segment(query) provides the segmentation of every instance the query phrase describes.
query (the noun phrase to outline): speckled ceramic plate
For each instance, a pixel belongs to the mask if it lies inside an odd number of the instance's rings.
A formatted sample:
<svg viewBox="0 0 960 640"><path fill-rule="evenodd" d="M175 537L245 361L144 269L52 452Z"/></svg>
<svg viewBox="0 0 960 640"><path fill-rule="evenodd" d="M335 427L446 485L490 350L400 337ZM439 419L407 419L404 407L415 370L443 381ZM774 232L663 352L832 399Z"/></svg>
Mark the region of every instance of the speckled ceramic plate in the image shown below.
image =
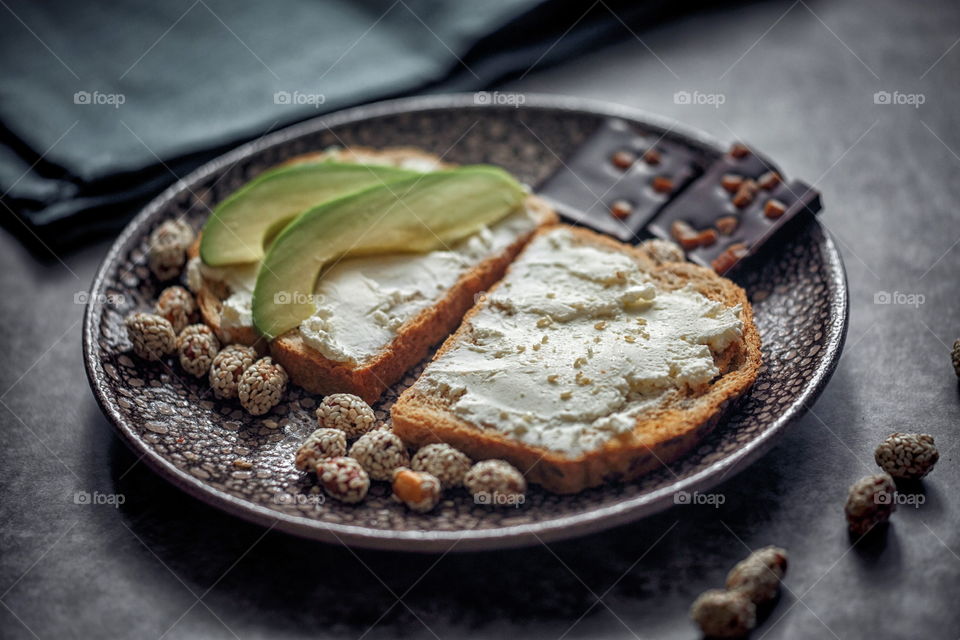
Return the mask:
<svg viewBox="0 0 960 640"><path fill-rule="evenodd" d="M530 185L538 183L605 117L618 116L657 134L670 130L669 137L712 156L722 149L716 142L645 114L583 100L526 96L524 106L476 104L471 95L406 99L361 107L312 120L244 146L204 166L160 195L131 222L110 250L94 282L84 326L84 357L91 386L102 408L133 449L160 474L194 496L237 516L304 536L359 546L419 551L508 547L584 534L633 520L671 506L676 491L702 491L762 456L788 424L802 414L824 387L839 357L846 331L847 295L844 269L836 248L822 226L809 216L793 222L785 239L753 261L736 278L750 295L763 342L765 365L751 392L694 451L674 464L633 483L603 487L572 496L556 496L533 488L520 508L496 508L476 505L465 491L451 492L431 515L415 515L391 500L388 486L376 483L364 504L351 506L323 499L311 478L292 467L293 452L315 425L313 411L319 398L293 388L280 406L262 419L245 415L235 401L215 401L206 383L184 375L173 362L149 365L131 358L122 319L131 311L151 308L159 289L144 261L148 233L162 220L182 216L199 229L210 207L263 170L293 155L334 145L417 145L459 163L494 163L505 167ZM413 381L417 368L376 407L379 418L387 418L396 394Z"/></svg>

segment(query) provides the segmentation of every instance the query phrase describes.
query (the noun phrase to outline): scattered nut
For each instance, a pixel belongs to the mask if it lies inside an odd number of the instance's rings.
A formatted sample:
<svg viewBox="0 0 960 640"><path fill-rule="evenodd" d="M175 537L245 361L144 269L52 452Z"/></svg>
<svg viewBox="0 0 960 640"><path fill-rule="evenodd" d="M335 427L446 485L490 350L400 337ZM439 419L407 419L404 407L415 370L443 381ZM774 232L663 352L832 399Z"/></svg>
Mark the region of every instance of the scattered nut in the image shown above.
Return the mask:
<svg viewBox="0 0 960 640"><path fill-rule="evenodd" d="M730 235L735 231L739 224L739 219L735 216L720 216L715 222L716 227L719 232L725 235Z"/></svg>
<svg viewBox="0 0 960 640"><path fill-rule="evenodd" d="M521 472L509 463L503 460L483 460L473 465L464 477L463 483L467 490L471 493L478 504L498 505L519 503L525 495L527 487L526 481Z"/></svg>
<svg viewBox="0 0 960 640"><path fill-rule="evenodd" d="M309 436L296 453L295 466L299 469L306 471L314 470L323 459L346 456L347 447L345 434L341 430L325 428L321 428L316 430Z"/></svg>
<svg viewBox="0 0 960 640"><path fill-rule="evenodd" d="M611 161L614 166L620 169L626 170L632 166L636 160L636 156L632 151L622 150L614 153L611 157Z"/></svg>
<svg viewBox="0 0 960 640"><path fill-rule="evenodd" d="M660 164L661 160L661 156L660 152L655 149L651 148L644 152L642 157L645 163L652 165L656 165Z"/></svg>
<svg viewBox="0 0 960 640"><path fill-rule="evenodd" d="M256 358L256 351L251 347L235 344L223 348L214 358L211 364L209 375L209 381L216 397L221 399L236 398L238 393L237 389L239 381L244 371L253 364Z"/></svg>
<svg viewBox="0 0 960 640"><path fill-rule="evenodd" d="M472 461L467 455L448 444L440 443L427 445L418 450L411 460L411 468L415 471L426 472L438 478L445 489L461 486L465 475L472 465Z"/></svg>
<svg viewBox="0 0 960 640"><path fill-rule="evenodd" d="M442 489L440 480L430 473L412 470L401 466L394 471L392 488L394 497L405 504L411 510L422 513L429 512L438 504L442 494Z"/></svg>
<svg viewBox="0 0 960 640"><path fill-rule="evenodd" d="M721 177L721 185L725 190L731 194L736 193L744 181L744 177L736 174L726 174Z"/></svg>
<svg viewBox="0 0 960 640"><path fill-rule="evenodd" d="M951 354L952 362L956 374L960 379L960 339L957 339L953 345Z"/></svg>
<svg viewBox="0 0 960 640"><path fill-rule="evenodd" d="M674 184L673 180L665 176L655 176L651 182L652 189L657 193L668 194L672 192L674 188Z"/></svg>
<svg viewBox="0 0 960 640"><path fill-rule="evenodd" d="M680 220L676 220L671 225L671 235L679 244L685 250L689 250L697 248L700 244L700 238L699 233L687 222Z"/></svg>
<svg viewBox="0 0 960 640"><path fill-rule="evenodd" d="M892 477L885 473L863 477L851 486L845 508L845 513L850 530L853 534L861 536L866 534L875 526L887 521L896 508L895 499L895 487Z"/></svg>
<svg viewBox="0 0 960 640"><path fill-rule="evenodd" d="M921 479L929 473L939 459L939 453L935 445L933 436L928 434L904 433L896 432L887 437L875 450L875 461L886 472L895 478L906 479Z"/></svg>
<svg viewBox="0 0 960 640"><path fill-rule="evenodd" d="M764 205L764 214L767 218L776 219L780 217L785 213L787 208L785 204L778 200L774 199L768 199Z"/></svg>
<svg viewBox="0 0 960 640"><path fill-rule="evenodd" d="M715 229L709 228L711 229L706 229L700 232L697 237L699 246L709 246L715 243L718 239L718 234Z"/></svg>
<svg viewBox="0 0 960 640"><path fill-rule="evenodd" d="M726 578L726 589L740 591L758 605L774 600L779 592L780 583L786 572L788 561L788 557L786 551L780 548L769 546L753 552L746 558L733 567Z"/></svg>
<svg viewBox="0 0 960 640"><path fill-rule="evenodd" d="M150 361L157 361L176 350L176 337L171 323L164 318L153 314L138 312L130 315L124 320L128 336L133 346L134 353L141 358Z"/></svg>
<svg viewBox="0 0 960 640"><path fill-rule="evenodd" d="M179 355L179 361L182 368L188 373L198 378L205 376L209 371L212 363L220 348L219 341L211 329L203 324L195 324L185 327L176 340L176 345Z"/></svg>
<svg viewBox="0 0 960 640"><path fill-rule="evenodd" d="M750 154L750 149L745 145L741 143L734 143L730 148L729 154L733 157L739 159L746 157Z"/></svg>
<svg viewBox="0 0 960 640"><path fill-rule="evenodd" d="M698 624L705 635L718 638L731 638L742 637L756 626L756 608L753 602L743 593L739 591L730 591L719 589L711 589L701 594L695 601L691 607L690 614L692 619Z"/></svg>
<svg viewBox="0 0 960 640"><path fill-rule="evenodd" d="M610 212L612 216L620 220L623 220L629 217L633 210L632 206L628 201L620 199L613 202L610 207Z"/></svg>
<svg viewBox="0 0 960 640"><path fill-rule="evenodd" d="M364 499L370 487L370 478L358 461L349 457L336 457L321 460L316 467L316 473L319 481L329 496L345 503L358 503Z"/></svg>
<svg viewBox="0 0 960 640"><path fill-rule="evenodd" d="M737 191L732 198L732 203L738 208L743 208L752 203L759 189L759 187L755 181L751 179L745 179Z"/></svg>
<svg viewBox="0 0 960 640"><path fill-rule="evenodd" d="M162 291L155 306L155 314L165 318L172 324L175 333L180 333L190 322L197 308L193 295L182 286L171 286Z"/></svg>
<svg viewBox="0 0 960 640"><path fill-rule="evenodd" d="M710 263L711 265L718 274L722 275L728 271L741 260L748 255L749 251L748 247L742 243L735 243L728 247Z"/></svg>
<svg viewBox="0 0 960 640"><path fill-rule="evenodd" d="M368 432L374 427L376 420L375 415L371 407L359 397L351 394L341 393L326 396L316 411L319 426L343 430L348 438L355 438L363 435Z"/></svg>
<svg viewBox="0 0 960 640"><path fill-rule="evenodd" d="M242 374L237 384L237 393L242 407L253 415L262 415L266 413L279 403L286 388L288 377L282 366L274 363L270 357L264 357L246 369Z"/></svg>
<svg viewBox="0 0 960 640"><path fill-rule="evenodd" d="M350 456L358 461L373 480L387 481L392 480L395 468L408 466L410 462L409 455L403 442L397 435L390 431L380 430L375 430L360 437L350 448Z"/></svg>
<svg viewBox="0 0 960 640"><path fill-rule="evenodd" d="M659 264L670 262L685 262L685 255L683 249L675 243L667 240L657 239L651 239L640 244L638 248L642 251L655 262Z"/></svg>
<svg viewBox="0 0 960 640"><path fill-rule="evenodd" d="M172 279L178 275L186 260L186 251L194 239L194 233L191 227L181 220L167 220L151 233L149 240L148 259L149 268L159 280L164 281Z"/></svg>
<svg viewBox="0 0 960 640"><path fill-rule="evenodd" d="M759 177L757 181L761 188L769 191L775 188L782 180L780 174L771 170Z"/></svg>

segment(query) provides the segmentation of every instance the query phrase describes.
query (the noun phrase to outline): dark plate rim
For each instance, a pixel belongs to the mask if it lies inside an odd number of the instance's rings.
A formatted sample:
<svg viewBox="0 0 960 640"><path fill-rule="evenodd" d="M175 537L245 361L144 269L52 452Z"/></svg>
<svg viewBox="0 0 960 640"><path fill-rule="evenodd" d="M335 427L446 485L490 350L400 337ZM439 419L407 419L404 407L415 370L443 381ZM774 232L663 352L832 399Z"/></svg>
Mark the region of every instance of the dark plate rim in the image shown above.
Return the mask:
<svg viewBox="0 0 960 640"><path fill-rule="evenodd" d="M764 433L725 458L688 477L663 488L609 506L541 522L488 529L457 531L413 531L377 530L351 525L332 524L278 512L227 494L186 473L154 451L122 417L97 381L105 379L102 364L97 356L98 333L103 311L102 297L96 295L104 288L107 275L140 233L142 223L168 204L173 198L229 166L263 150L324 129L380 116L441 109L505 109L497 105L477 105L473 93L400 98L351 108L305 121L245 144L214 159L173 184L147 204L122 231L102 261L91 287L90 303L84 315L83 354L88 381L100 407L122 436L125 443L158 474L197 499L248 521L303 537L366 548L428 552L511 548L579 536L624 524L669 508L677 491L706 491L751 464L772 448L787 426L804 415L823 390L836 368L846 338L849 308L847 280L843 262L829 232L823 228L824 275L830 297L831 317L825 328L825 344L816 373L799 396ZM525 104L515 108L558 110L621 118L638 122L710 151L723 146L711 136L668 119L633 108L590 99L524 93Z"/></svg>

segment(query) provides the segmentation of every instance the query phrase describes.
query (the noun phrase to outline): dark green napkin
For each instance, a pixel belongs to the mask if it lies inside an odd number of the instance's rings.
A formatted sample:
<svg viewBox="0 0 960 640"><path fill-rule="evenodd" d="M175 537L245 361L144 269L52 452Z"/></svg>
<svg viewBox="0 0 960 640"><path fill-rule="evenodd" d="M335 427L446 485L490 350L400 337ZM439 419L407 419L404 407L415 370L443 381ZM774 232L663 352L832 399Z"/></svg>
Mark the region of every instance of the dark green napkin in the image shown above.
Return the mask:
<svg viewBox="0 0 960 640"><path fill-rule="evenodd" d="M80 235L115 226L119 216L223 150L289 124L345 106L419 90L470 90L485 87L505 75L572 54L613 29L630 37L613 13L631 20L642 7L648 16L666 2L590 4L536 0L324 0L196 0L81 2L8 2L0 26L0 54L5 62L0 100L0 181L7 227L50 244L72 242ZM22 222L10 222L14 211Z"/></svg>

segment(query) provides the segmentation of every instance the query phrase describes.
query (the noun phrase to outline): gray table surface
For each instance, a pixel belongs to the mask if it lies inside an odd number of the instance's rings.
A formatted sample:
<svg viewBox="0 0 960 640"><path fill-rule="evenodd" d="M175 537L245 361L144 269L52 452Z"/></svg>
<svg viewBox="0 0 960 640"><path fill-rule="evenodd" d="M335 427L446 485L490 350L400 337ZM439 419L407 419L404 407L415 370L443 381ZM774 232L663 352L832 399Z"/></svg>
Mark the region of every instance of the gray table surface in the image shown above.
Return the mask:
<svg viewBox="0 0 960 640"><path fill-rule="evenodd" d="M782 597L755 633L754 638L956 638L960 633L960 453L958 384L950 366L949 345L960 333L960 214L960 92L960 5L949 2L808 2L751 3L664 23L554 69L534 69L502 90L571 94L616 102L671 116L729 141L741 137L776 159L790 175L810 180L823 191L826 208L821 218L841 247L851 288L851 323L843 359L822 397L767 456L717 489L726 499L720 507L679 506L626 527L568 542L505 552L435 556L358 551L306 541L244 523L190 499L137 463L101 414L88 388L80 356L81 305L74 295L87 289L108 242L38 261L7 234L0 234L0 305L3 309L0 378L0 637L371 637L690 638L698 635L686 612L699 591L720 585L728 568L753 548L774 543L790 550L791 564ZM924 505L899 509L884 540L851 549L841 508L850 482L874 470L872 448L895 429L934 433L943 457L921 488ZM124 495L122 506L74 504L77 491ZM721 105L678 105L676 91L724 96ZM874 304L880 291L912 295L916 304ZM874 104L877 91L889 91L895 102L922 95L924 104Z"/></svg>

